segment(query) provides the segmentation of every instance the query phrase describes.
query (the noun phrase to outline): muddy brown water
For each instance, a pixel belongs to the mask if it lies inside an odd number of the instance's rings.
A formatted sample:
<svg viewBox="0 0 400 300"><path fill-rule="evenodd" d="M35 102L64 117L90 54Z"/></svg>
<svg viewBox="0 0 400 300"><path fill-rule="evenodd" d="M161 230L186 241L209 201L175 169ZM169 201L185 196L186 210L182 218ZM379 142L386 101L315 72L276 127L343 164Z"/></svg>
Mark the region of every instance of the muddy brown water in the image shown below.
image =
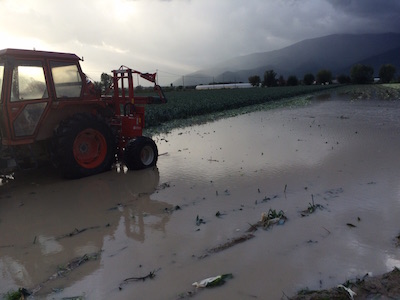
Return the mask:
<svg viewBox="0 0 400 300"><path fill-rule="evenodd" d="M35 299L58 299L81 296L87 299L176 299L196 290L192 286L193 282L219 274L232 273L233 277L220 287L199 290L194 297L198 299L279 299L284 295L292 296L301 288L319 289L332 287L365 274L378 275L400 266L400 251L395 240L400 231L400 102L378 101L352 101L338 97L315 99L308 106L255 112L206 124L179 129L155 137L161 155L156 169L122 173L112 171L88 178L71 181L62 180L50 169L41 169L18 174L13 182L0 188L0 294L22 287L37 290ZM267 230L258 229L252 238L216 253L208 251L242 236L268 209L283 210L288 220ZM86 254L89 259L69 272L59 272ZM312 202L324 207L303 218L300 211L306 210ZM127 278L145 277L155 271L153 279L124 282Z"/></svg>

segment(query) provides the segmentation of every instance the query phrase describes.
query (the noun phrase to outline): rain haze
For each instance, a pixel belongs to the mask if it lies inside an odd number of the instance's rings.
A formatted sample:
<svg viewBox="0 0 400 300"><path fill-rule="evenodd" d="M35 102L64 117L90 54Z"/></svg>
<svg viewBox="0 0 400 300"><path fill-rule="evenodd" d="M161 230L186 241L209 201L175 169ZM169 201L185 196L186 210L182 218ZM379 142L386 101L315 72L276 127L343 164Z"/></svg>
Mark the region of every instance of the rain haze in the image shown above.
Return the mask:
<svg viewBox="0 0 400 300"><path fill-rule="evenodd" d="M74 53L84 58L83 69L93 79L98 81L102 72L108 73L123 64L143 72L154 72L158 70L160 84L168 85L179 77L233 57L259 52L277 50L303 40L338 33L371 33L394 32L400 28L400 2L396 0L375 1L371 0L306 0L302 1L290 0L217 0L142 0L88 1L0 0L0 49L9 48L20 48Z"/></svg>

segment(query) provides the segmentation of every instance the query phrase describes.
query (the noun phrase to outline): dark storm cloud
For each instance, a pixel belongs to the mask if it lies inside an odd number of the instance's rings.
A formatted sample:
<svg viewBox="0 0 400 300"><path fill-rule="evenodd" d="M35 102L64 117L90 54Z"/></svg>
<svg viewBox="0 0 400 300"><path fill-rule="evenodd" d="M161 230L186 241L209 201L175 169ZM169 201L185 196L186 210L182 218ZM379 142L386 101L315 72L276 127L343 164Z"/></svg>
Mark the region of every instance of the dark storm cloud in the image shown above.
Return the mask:
<svg viewBox="0 0 400 300"><path fill-rule="evenodd" d="M328 0L329 3L338 10L350 15L369 17L385 16L390 15L395 15L399 16L400 10L400 0L383 0L379 1L375 0Z"/></svg>
<svg viewBox="0 0 400 300"><path fill-rule="evenodd" d="M400 27L400 1L396 0L379 0L381 1L373 0L326 0L332 7L336 16L332 17L337 19L337 25L342 32L355 33L367 33L392 32L398 32Z"/></svg>

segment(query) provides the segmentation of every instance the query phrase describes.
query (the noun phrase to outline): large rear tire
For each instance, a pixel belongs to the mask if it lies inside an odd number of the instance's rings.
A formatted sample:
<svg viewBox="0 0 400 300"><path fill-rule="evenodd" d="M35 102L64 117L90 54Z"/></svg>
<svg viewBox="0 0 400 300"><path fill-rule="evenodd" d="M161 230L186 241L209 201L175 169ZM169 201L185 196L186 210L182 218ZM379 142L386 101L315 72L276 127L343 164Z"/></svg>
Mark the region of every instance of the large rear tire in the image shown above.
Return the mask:
<svg viewBox="0 0 400 300"><path fill-rule="evenodd" d="M156 145L154 141L150 138L141 136L135 139L130 140L127 144L125 148L124 155L124 160L127 167L131 170L138 170L148 168L156 165L158 158L158 150Z"/></svg>
<svg viewBox="0 0 400 300"><path fill-rule="evenodd" d="M64 177L72 179L89 176L109 170L115 158L115 139L111 129L104 121L92 114L79 113L62 122L56 131L55 140L56 163L60 169Z"/></svg>

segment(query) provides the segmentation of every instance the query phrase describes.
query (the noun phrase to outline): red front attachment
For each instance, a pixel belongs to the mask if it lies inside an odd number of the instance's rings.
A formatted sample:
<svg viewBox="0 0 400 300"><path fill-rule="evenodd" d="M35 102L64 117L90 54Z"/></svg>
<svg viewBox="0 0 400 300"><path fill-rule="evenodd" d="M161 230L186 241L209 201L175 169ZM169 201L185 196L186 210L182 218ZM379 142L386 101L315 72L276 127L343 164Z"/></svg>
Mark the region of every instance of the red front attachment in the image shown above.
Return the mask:
<svg viewBox="0 0 400 300"><path fill-rule="evenodd" d="M142 136L142 131L144 127L144 107L136 106L134 108L134 112L128 115L121 116L121 136L125 139L130 139L135 137Z"/></svg>
<svg viewBox="0 0 400 300"><path fill-rule="evenodd" d="M159 104L168 102L160 86L156 84L156 74L144 73L122 66L117 70L113 70L113 88L114 92L113 99L113 104L115 108L116 117L116 125L120 125L119 140L119 147L120 151L123 151L128 141L135 138L142 136L142 132L145 124L145 104ZM158 96L138 96L134 94L133 74L137 74L149 81L154 83L154 90Z"/></svg>
<svg viewBox="0 0 400 300"><path fill-rule="evenodd" d="M135 73L140 74L141 77L149 81L156 83L156 73L151 74L149 73L141 73L137 71L132 71Z"/></svg>
<svg viewBox="0 0 400 300"><path fill-rule="evenodd" d="M127 103L138 104L142 105L149 104L160 104L168 102L161 88L156 82L156 73L151 74L149 73L142 73L138 71L128 68L122 65L118 70L113 70L113 85L114 93L113 100L115 101L116 109L117 114L120 113L120 105L124 105ZM154 83L154 90L157 94L157 96L138 96L134 95L133 74L139 74L143 78L149 81Z"/></svg>

